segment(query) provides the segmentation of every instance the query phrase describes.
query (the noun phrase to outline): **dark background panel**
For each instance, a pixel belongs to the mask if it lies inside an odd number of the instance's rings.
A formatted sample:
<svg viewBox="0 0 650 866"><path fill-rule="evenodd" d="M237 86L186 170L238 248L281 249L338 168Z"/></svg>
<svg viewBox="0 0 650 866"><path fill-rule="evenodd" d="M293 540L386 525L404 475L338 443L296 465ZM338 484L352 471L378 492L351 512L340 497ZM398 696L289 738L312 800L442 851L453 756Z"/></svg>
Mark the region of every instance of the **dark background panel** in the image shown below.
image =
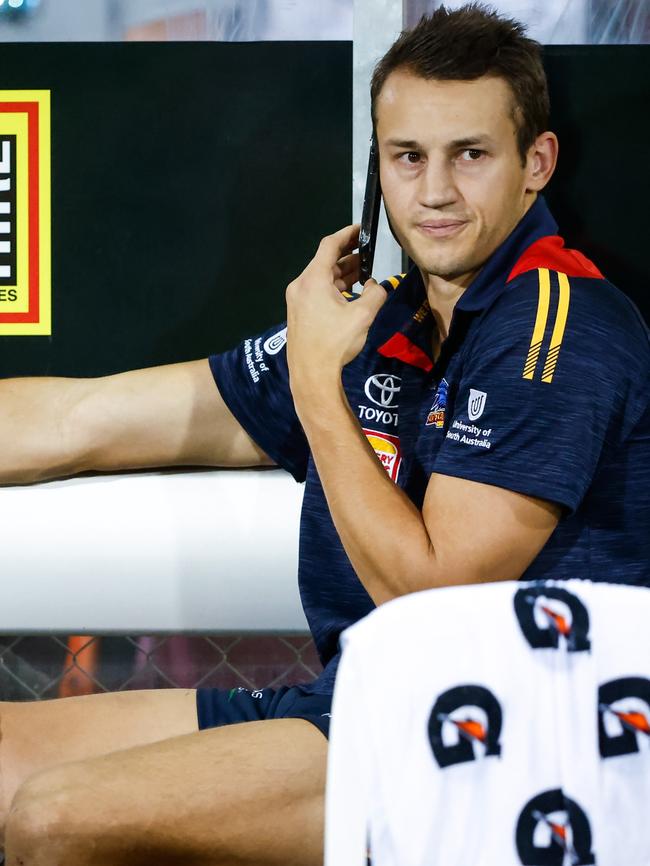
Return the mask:
<svg viewBox="0 0 650 866"><path fill-rule="evenodd" d="M53 257L53 337L0 337L0 375L89 375L206 356L284 318L284 287L306 264L321 236L349 222L351 208L351 45L347 43L4 44L0 53L0 89L52 89ZM560 137L560 163L547 195L568 244L588 254L608 277L633 298L650 320L650 270L645 249L649 188L646 153L650 130L650 46L551 46L544 51L552 98L552 127Z"/></svg>
<svg viewBox="0 0 650 866"><path fill-rule="evenodd" d="M591 258L606 276L633 299L650 323L650 263L648 205L650 198L650 172L648 168L648 143L650 139L650 46L550 46L545 49L545 64L548 75L552 109L551 128L558 134L560 145L558 168L546 194L547 199L569 246L579 249Z"/></svg>
<svg viewBox="0 0 650 866"><path fill-rule="evenodd" d="M130 368L202 357L284 318L284 289L311 257L321 236L348 223L351 209L351 44L345 43L158 44L4 44L0 53L0 89L52 89L52 124L53 337L0 337L0 375L99 375Z"/></svg>

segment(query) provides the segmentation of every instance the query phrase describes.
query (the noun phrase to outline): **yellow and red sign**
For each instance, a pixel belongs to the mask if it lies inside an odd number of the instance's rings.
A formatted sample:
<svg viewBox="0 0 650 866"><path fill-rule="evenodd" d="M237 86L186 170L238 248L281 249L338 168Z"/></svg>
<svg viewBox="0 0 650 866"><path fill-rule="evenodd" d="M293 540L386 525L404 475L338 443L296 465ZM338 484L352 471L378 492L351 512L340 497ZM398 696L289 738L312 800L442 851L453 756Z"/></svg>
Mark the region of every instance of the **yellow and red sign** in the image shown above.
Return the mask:
<svg viewBox="0 0 650 866"><path fill-rule="evenodd" d="M50 132L50 91L40 90L0 91L0 335L51 335L51 155Z"/></svg>

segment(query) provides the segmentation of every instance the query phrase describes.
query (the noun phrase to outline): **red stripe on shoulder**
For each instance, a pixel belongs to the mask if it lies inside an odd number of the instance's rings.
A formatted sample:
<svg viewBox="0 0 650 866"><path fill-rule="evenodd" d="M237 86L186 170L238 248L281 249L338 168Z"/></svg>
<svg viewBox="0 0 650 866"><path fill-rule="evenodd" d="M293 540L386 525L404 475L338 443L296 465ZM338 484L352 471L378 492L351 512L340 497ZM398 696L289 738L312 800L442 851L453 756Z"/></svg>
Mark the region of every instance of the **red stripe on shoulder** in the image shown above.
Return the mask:
<svg viewBox="0 0 650 866"><path fill-rule="evenodd" d="M583 277L605 279L594 263L577 250L565 248L563 239L558 235L542 237L530 246L522 255L516 263L508 277L507 282L509 282L519 275L528 271L543 268L561 272L571 277Z"/></svg>
<svg viewBox="0 0 650 866"><path fill-rule="evenodd" d="M396 333L378 349L379 353L386 357L396 358L412 366L417 367L427 372L431 370L433 365L426 353L417 346L402 333Z"/></svg>

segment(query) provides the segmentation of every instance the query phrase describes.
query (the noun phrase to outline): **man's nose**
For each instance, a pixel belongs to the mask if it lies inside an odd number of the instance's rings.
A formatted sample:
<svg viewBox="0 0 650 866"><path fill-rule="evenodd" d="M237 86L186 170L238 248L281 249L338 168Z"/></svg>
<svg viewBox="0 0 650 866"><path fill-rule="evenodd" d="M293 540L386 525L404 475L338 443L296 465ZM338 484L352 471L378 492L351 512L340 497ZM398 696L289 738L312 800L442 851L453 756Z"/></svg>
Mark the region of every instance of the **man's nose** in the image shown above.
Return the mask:
<svg viewBox="0 0 650 866"><path fill-rule="evenodd" d="M427 161L425 171L420 174L419 203L431 209L439 209L456 202L459 196L452 167L446 157L430 157Z"/></svg>

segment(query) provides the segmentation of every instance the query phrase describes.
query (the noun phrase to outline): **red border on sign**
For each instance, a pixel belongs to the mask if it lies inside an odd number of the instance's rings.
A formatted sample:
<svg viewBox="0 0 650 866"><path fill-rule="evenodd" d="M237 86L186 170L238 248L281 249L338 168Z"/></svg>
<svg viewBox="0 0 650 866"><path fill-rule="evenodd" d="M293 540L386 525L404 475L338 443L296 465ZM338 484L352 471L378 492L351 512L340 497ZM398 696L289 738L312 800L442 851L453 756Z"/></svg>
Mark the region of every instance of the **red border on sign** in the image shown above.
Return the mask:
<svg viewBox="0 0 650 866"><path fill-rule="evenodd" d="M0 313L0 323L38 323L40 310L39 283L40 278L39 267L39 157L38 149L39 137L39 102L5 102L0 104L0 113L26 113L28 117L28 198L29 215L28 244L29 270L28 311L24 313Z"/></svg>

